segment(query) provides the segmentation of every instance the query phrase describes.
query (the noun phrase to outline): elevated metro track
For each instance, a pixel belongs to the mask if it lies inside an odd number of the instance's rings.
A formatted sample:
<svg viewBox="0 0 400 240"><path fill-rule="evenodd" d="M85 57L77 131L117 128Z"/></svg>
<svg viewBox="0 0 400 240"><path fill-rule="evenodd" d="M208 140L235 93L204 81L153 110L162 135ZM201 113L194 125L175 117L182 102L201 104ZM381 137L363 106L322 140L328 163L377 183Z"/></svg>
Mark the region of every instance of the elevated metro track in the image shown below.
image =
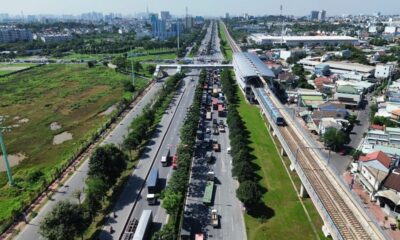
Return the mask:
<svg viewBox="0 0 400 240"><path fill-rule="evenodd" d="M339 178L326 164L329 163L302 132L291 115L285 109L269 88L267 83L263 77L259 76L260 80L264 86L260 88L252 87L255 96L259 103L263 112L270 124L270 128L280 141L284 151L290 159L292 164L292 168L297 172L302 182L302 186L307 192L316 207L324 222L324 228L331 235L333 239L390 239L385 231L384 233L372 217L368 214L360 203L353 195L345 184L343 184ZM260 98L262 94L267 95L279 110L284 118L287 126L277 126L272 119ZM234 52L241 52L241 50L231 37L224 23L223 25L229 44Z"/></svg>

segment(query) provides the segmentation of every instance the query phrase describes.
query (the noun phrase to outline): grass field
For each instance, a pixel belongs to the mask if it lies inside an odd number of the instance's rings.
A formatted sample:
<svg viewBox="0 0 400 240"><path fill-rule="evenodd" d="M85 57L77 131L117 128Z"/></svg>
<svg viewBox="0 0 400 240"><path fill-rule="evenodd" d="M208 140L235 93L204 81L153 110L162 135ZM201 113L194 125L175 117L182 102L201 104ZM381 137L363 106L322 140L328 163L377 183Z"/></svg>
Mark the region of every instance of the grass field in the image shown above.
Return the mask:
<svg viewBox="0 0 400 240"><path fill-rule="evenodd" d="M232 61L232 57L233 53L231 48L230 47L228 43L227 37L222 24L223 23L219 22L219 33L220 31L221 40L225 41L225 46L221 45L225 50L225 55L224 55L227 60Z"/></svg>
<svg viewBox="0 0 400 240"><path fill-rule="evenodd" d="M243 119L250 134L252 153L256 157L255 164L260 168L257 173L261 178L260 183L267 191L263 196L263 200L266 208L258 213L264 217L256 217L245 214L245 220L247 235L249 240L277 239L318 239L322 233L315 234L311 225L299 200L287 173L266 127L257 107L247 104L244 99L243 95L239 91L240 100L240 104L238 109ZM306 203L307 209L311 212L313 223L320 232L321 221L315 209L309 201Z"/></svg>
<svg viewBox="0 0 400 240"><path fill-rule="evenodd" d="M159 54L149 55L137 56L128 58L131 59L135 61L150 61L165 60L169 60L169 59L173 60L178 56L174 53L161 53Z"/></svg>
<svg viewBox="0 0 400 240"><path fill-rule="evenodd" d="M28 157L17 166L13 167L14 176L19 188L10 188L6 182L6 176L4 172L0 174L0 225L13 213L35 196L40 188L55 175L57 171L72 155L110 116L99 114L118 102L124 97L130 98L133 94L124 91L122 82L131 78L126 75L120 74L103 66L98 66L90 68L85 64L70 65L48 65L40 67L0 79L0 116L8 116L1 126L20 125L9 132L3 133L9 154L22 153ZM74 139L58 145L53 145L53 136L65 131L72 133ZM52 131L49 126L52 122L57 122L63 126L60 130ZM143 88L147 81L138 77L136 82L138 88ZM24 123L16 123L15 117L30 120Z"/></svg>
<svg viewBox="0 0 400 240"><path fill-rule="evenodd" d="M11 73L17 71L25 69L36 65L37 64L23 63L0 63L0 76L3 75Z"/></svg>

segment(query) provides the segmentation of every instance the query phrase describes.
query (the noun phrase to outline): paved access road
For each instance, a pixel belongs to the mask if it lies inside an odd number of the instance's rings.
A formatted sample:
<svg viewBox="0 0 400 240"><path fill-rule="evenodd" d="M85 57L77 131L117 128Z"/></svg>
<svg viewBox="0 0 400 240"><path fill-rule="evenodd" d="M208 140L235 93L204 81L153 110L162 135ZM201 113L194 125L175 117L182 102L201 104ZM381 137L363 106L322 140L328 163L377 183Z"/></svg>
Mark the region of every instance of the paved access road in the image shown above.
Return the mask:
<svg viewBox="0 0 400 240"><path fill-rule="evenodd" d="M160 163L161 155L164 149L169 147L171 150L171 155L175 154L177 146L179 142L179 131L186 115L187 109L190 105L193 99L196 84L197 80L192 82L190 77L186 77L182 83L181 87L170 106L170 108L163 116L153 137L150 141L144 154L140 158L135 170L131 174L124 189L117 202L113 210L116 217L110 215L100 235L100 239L104 240L109 239L118 239L123 233L124 227L129 219L132 209L134 209L133 214L134 218L139 219L141 214L144 209L153 209L154 229L160 228L167 221L167 215L160 205L148 206L146 198L147 193L146 189L142 190L150 170L153 166L159 169L159 189L165 187L167 180L170 176L171 171L171 167L162 167ZM198 73L198 70L193 70L191 74ZM111 234L109 230L111 226L113 230Z"/></svg>
<svg viewBox="0 0 400 240"><path fill-rule="evenodd" d="M233 179L231 172L232 168L232 157L226 152L229 145L229 130L226 125L226 117L218 117L218 113L214 109L213 114L213 119L217 119L218 124L222 120L225 125L226 132L215 135L211 135L211 139L216 139L221 146L221 151L217 152L213 151L213 155L215 159L211 164L207 163L204 157L207 150L200 146L196 150L196 156L193 162L192 166L190 182L186 200L184 213L183 232L188 231L192 236L196 233L204 233L207 239L243 240L247 238L242 209L242 205L236 196L236 190L238 186L238 182ZM207 180L207 172L214 171L215 175L215 182L213 202L211 206L204 205L202 201ZM213 228L210 223L211 209L216 209L219 215L220 225L218 228ZM203 120L203 125L202 129L205 134L207 128L212 129L212 121Z"/></svg>
<svg viewBox="0 0 400 240"><path fill-rule="evenodd" d="M53 195L52 200L47 202L41 209L36 217L29 222L24 229L22 229L15 239L22 240L43 239L38 232L40 223L59 201L66 200L70 200L77 203L77 199L73 197L73 193L78 190L83 190L87 176L89 157L83 163L66 182L62 188L61 188ZM133 118L142 112L144 106L150 102L161 87L163 83L159 82L154 85L149 91L129 113L125 117L117 127L105 138L104 143L112 143L119 146L122 143L124 135L126 135L128 131L128 127Z"/></svg>

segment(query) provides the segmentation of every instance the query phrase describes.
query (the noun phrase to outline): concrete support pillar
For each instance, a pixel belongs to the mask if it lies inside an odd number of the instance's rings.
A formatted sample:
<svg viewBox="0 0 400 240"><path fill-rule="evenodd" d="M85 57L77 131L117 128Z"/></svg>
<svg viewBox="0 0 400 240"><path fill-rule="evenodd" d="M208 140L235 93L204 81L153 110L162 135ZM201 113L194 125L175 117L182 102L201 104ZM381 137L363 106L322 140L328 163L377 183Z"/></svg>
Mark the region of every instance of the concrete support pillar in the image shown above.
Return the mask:
<svg viewBox="0 0 400 240"><path fill-rule="evenodd" d="M302 183L300 190L300 196L301 198L305 198L308 197L308 194L303 184Z"/></svg>

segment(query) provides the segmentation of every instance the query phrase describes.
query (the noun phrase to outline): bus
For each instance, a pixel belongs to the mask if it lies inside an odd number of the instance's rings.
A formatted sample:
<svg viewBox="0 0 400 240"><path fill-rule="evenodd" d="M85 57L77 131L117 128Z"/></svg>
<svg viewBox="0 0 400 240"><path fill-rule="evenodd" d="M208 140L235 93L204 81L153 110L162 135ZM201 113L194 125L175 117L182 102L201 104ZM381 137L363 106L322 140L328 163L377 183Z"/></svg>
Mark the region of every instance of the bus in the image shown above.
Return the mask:
<svg viewBox="0 0 400 240"><path fill-rule="evenodd" d="M207 182L203 197L203 203L207 205L209 205L213 202L212 201L214 186L214 181L207 181Z"/></svg>
<svg viewBox="0 0 400 240"><path fill-rule="evenodd" d="M150 210L144 210L142 213L140 218L134 235L133 240L144 240L149 238L149 230L151 226L152 222L152 211Z"/></svg>

